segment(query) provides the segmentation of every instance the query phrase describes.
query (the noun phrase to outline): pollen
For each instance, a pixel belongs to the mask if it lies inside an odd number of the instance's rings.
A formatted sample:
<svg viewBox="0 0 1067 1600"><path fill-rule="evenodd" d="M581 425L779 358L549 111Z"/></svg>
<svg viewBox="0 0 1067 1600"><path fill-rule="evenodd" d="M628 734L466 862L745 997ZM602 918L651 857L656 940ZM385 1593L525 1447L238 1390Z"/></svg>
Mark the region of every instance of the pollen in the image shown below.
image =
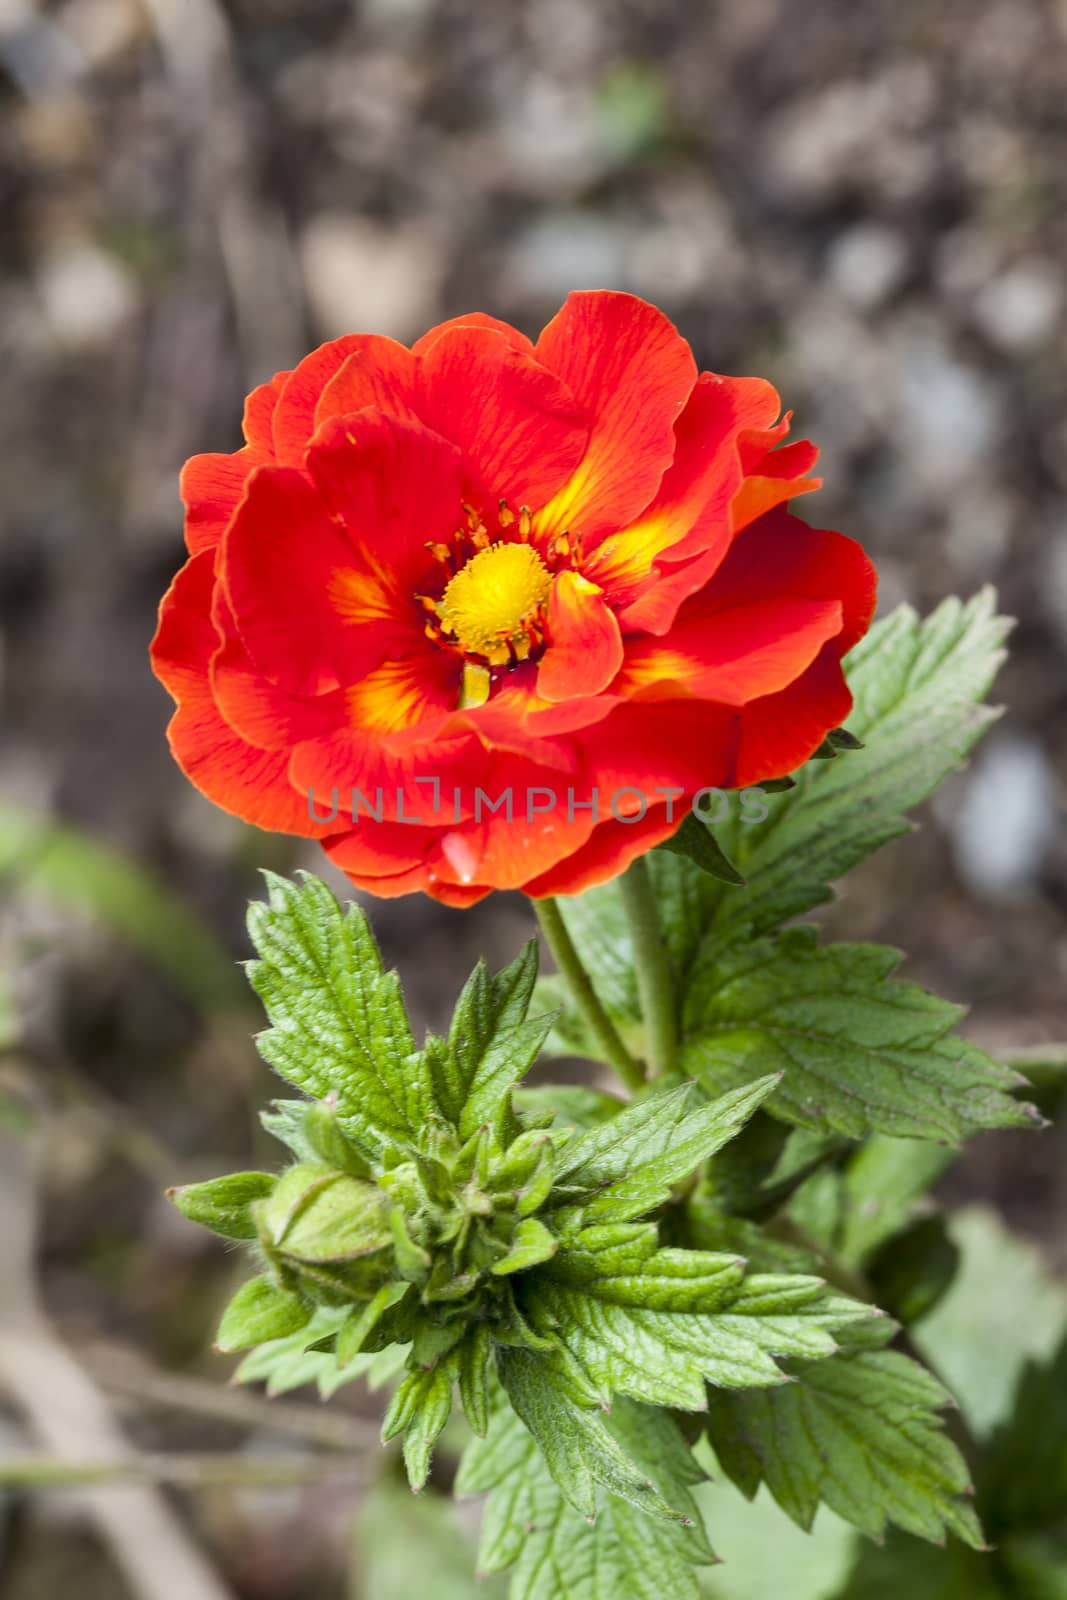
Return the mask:
<svg viewBox="0 0 1067 1600"><path fill-rule="evenodd" d="M551 589L551 577L537 552L528 544L499 542L478 551L450 580L442 597L439 610L440 626L466 654L484 657L493 666L529 655L531 632L538 632L539 615Z"/></svg>

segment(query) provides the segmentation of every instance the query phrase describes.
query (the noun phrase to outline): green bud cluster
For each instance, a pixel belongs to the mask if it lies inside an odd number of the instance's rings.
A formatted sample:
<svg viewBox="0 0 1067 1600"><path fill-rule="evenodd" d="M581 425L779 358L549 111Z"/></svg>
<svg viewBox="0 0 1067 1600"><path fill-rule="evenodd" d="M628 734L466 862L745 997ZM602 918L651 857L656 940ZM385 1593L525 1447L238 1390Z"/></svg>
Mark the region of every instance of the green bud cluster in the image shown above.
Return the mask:
<svg viewBox="0 0 1067 1600"><path fill-rule="evenodd" d="M410 1344L414 1365L429 1369L472 1337L477 1344L540 1342L525 1327L510 1284L513 1275L549 1259L559 1247L559 1236L537 1215L552 1195L556 1153L573 1130L550 1131L552 1112L518 1112L507 1095L490 1121L464 1140L444 1117L430 1116L418 1139L405 1148L390 1144L373 1158L345 1135L331 1102L282 1105L287 1137L300 1159L279 1175L241 1173L171 1191L183 1215L224 1235L251 1243L263 1276L243 1287L223 1318L219 1347L231 1351L299 1329L320 1306L352 1308L330 1343L340 1364L389 1344Z"/></svg>

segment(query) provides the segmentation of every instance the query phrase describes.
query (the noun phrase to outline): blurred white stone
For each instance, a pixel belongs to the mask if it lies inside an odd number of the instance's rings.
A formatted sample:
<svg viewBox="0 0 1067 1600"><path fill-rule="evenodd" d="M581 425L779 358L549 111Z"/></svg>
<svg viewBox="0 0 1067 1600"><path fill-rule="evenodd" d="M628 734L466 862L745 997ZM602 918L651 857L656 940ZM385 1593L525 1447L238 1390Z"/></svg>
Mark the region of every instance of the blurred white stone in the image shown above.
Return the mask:
<svg viewBox="0 0 1067 1600"><path fill-rule="evenodd" d="M971 475L988 465L1000 428L1000 393L981 372L958 358L945 339L943 330L936 320L918 317L900 320L891 333L887 374L893 383L894 427L913 485L919 494L944 495L966 481Z"/></svg>
<svg viewBox="0 0 1067 1600"><path fill-rule="evenodd" d="M898 231L881 224L870 222L856 225L839 236L831 247L828 264L831 279L839 292L860 310L869 311L881 306L900 284L907 270L908 258L906 242Z"/></svg>
<svg viewBox="0 0 1067 1600"><path fill-rule="evenodd" d="M972 890L987 900L1009 901L1022 897L1033 887L1061 820L1059 813L1054 776L1040 743L1021 734L1004 734L987 746L969 778L955 826L954 855L958 872Z"/></svg>
<svg viewBox="0 0 1067 1600"><path fill-rule="evenodd" d="M116 335L138 307L138 294L135 280L119 260L87 239L66 239L45 248L36 273L36 288L50 329L59 343L75 349L87 349L105 345Z"/></svg>
<svg viewBox="0 0 1067 1600"><path fill-rule="evenodd" d="M509 252L504 272L507 297L562 299L573 289L619 289L630 287L627 265L631 237L625 229L610 220L580 213L550 213L523 232Z"/></svg>
<svg viewBox="0 0 1067 1600"><path fill-rule="evenodd" d="M946 548L961 582L974 583L986 578L1006 553L1010 539L1013 507L1009 497L984 481L973 485L964 485L957 494L951 497L946 508L947 522Z"/></svg>
<svg viewBox="0 0 1067 1600"><path fill-rule="evenodd" d="M405 341L419 334L436 319L440 286L446 263L443 242L433 231L417 225L391 226L339 214L323 213L311 220L300 239L300 258L307 292L319 330L328 338L355 331L379 332Z"/></svg>
<svg viewBox="0 0 1067 1600"><path fill-rule="evenodd" d="M610 153L605 149L600 120L588 85L568 85L544 73L534 73L522 84L512 98L501 106L497 136L513 176L529 188L567 191L594 181L610 164Z"/></svg>
<svg viewBox="0 0 1067 1600"><path fill-rule="evenodd" d="M1021 353L1040 347L1052 337L1064 305L1063 272L1050 261L1040 258L1030 258L1017 263L985 285L978 294L974 308L975 316L981 330L991 342L1008 353Z"/></svg>

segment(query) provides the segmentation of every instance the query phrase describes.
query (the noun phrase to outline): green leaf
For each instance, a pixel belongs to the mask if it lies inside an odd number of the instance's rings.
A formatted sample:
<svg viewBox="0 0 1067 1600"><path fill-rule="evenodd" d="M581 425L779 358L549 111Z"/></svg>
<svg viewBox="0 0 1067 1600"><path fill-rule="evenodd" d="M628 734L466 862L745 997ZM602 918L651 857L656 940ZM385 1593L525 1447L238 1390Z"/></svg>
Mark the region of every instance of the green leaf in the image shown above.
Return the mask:
<svg viewBox="0 0 1067 1600"><path fill-rule="evenodd" d="M696 866L710 877L734 886L743 887L745 880L724 853L709 825L690 811L676 833L656 847L681 857Z"/></svg>
<svg viewBox="0 0 1067 1600"><path fill-rule="evenodd" d="M967 604L951 598L923 621L906 605L876 624L846 659L846 675L855 700L848 731L864 745L844 758L802 768L796 790L768 798L769 820L755 826L731 817L720 830L722 845L748 881L744 892L715 885L704 934L720 946L746 933L767 931L831 898L831 885L859 861L909 828L905 813L927 798L950 772L964 761L998 712L981 704L1004 657L1003 644L1011 623L995 615L995 595L987 588Z"/></svg>
<svg viewBox="0 0 1067 1600"><path fill-rule="evenodd" d="M523 1271L548 1260L557 1252L559 1240L537 1217L530 1216L521 1221L515 1229L510 1249L506 1255L493 1264L491 1271L494 1276L504 1276Z"/></svg>
<svg viewBox="0 0 1067 1600"><path fill-rule="evenodd" d="M550 1016L526 1017L537 974L537 941L531 939L515 962L496 975L490 975L483 961L479 963L458 999L447 1041L431 1036L427 1041L427 1055L437 1107L465 1139L483 1123L490 1121L510 1088L529 1070L541 1049L554 1019Z"/></svg>
<svg viewBox="0 0 1067 1600"><path fill-rule="evenodd" d="M569 1507L533 1439L510 1409L502 1406L495 1412L488 1437L467 1447L455 1486L460 1496L488 1493L478 1559L480 1573L493 1574L514 1566L509 1600L700 1600L697 1569L714 1563L691 1489L703 1476L672 1419L665 1413L619 1399L603 1423L627 1458L659 1482L665 1499L683 1515L684 1521L636 1516L626 1503L608 1496L591 1522Z"/></svg>
<svg viewBox="0 0 1067 1600"><path fill-rule="evenodd" d="M961 1251L961 1267L948 1293L912 1332L915 1344L949 1386L958 1401L972 1433L983 1439L1012 1412L1017 1384L1027 1359L1050 1362L1067 1326L1067 1288L1052 1277L1040 1251L1031 1242L1008 1231L994 1213L980 1206L955 1212L949 1223L950 1235Z"/></svg>
<svg viewBox="0 0 1067 1600"><path fill-rule="evenodd" d="M404 1434L403 1454L411 1488L417 1492L424 1487L428 1474L433 1447L449 1419L452 1403L452 1377L443 1365L429 1370L420 1369L409 1372L394 1393L382 1425L382 1440L387 1441L400 1433Z"/></svg>
<svg viewBox="0 0 1067 1600"><path fill-rule="evenodd" d="M475 1552L471 1539L464 1534L459 1508L443 1496L430 1490L416 1497L389 1479L375 1486L360 1513L356 1531L356 1594L363 1600L409 1600L423 1593L435 1600L504 1600L507 1585L503 1579L476 1581L474 1574Z"/></svg>
<svg viewBox="0 0 1067 1600"><path fill-rule="evenodd" d="M617 1115L624 1109L624 1103L618 1097L601 1090L578 1084L553 1084L517 1088L514 1094L514 1102L518 1109L539 1114L551 1112L563 1124L583 1128L592 1127Z"/></svg>
<svg viewBox="0 0 1067 1600"><path fill-rule="evenodd" d="M429 1086L416 1053L396 974L383 972L379 952L364 913L353 904L344 913L325 884L309 875L299 884L266 873L269 900L249 907L249 931L261 959L249 963L249 977L274 1025L257 1039L261 1055L286 1079L316 1099L333 1094L341 1130L374 1147L390 1141L415 1141L433 1107Z"/></svg>
<svg viewBox="0 0 1067 1600"><path fill-rule="evenodd" d="M655 1481L629 1457L612 1434L598 1409L575 1403L556 1364L524 1350L501 1347L497 1359L498 1375L514 1410L536 1440L548 1468L569 1504L583 1516L594 1517L597 1511L597 1485L651 1515L684 1521L686 1513L668 1505L659 1493Z"/></svg>
<svg viewBox="0 0 1067 1600"><path fill-rule="evenodd" d="M198 1184L187 1185L167 1191L168 1196L187 1219L230 1239L249 1240L256 1238L257 1230L252 1208L253 1203L270 1195L278 1181L276 1175L258 1172L243 1172L229 1175Z"/></svg>
<svg viewBox="0 0 1067 1600"><path fill-rule="evenodd" d="M844 1586L833 1594L832 1600L938 1600L1054 1600L1054 1597L1001 1586L1001 1557L990 1558L953 1542L944 1549L932 1549L929 1544L902 1534L891 1534L882 1548L868 1544L861 1547L858 1559Z"/></svg>
<svg viewBox="0 0 1067 1600"><path fill-rule="evenodd" d="M563 1203L586 1205L588 1216L603 1220L624 1220L654 1208L667 1198L672 1185L691 1175L712 1153L733 1138L776 1083L771 1077L731 1092L712 1103L694 1107L694 1089L690 1083L652 1093L622 1110L613 1118L593 1125L573 1138L557 1158L554 1191Z"/></svg>
<svg viewBox="0 0 1067 1600"><path fill-rule="evenodd" d="M927 1370L903 1354L886 1350L860 1350L814 1364L803 1363L791 1368L792 1383L774 1390L716 1395L709 1400L708 1435L723 1468L750 1499L764 1480L781 1506L800 1526L809 1529L821 1502L871 1537L880 1540L889 1521L924 1539L939 1542L947 1528L976 1549L984 1545L974 1510L963 1498L971 1487L963 1458L944 1432L938 1412L952 1399Z"/></svg>
<svg viewBox="0 0 1067 1600"><path fill-rule="evenodd" d="M702 958L694 970L684 1009L682 1065L712 1094L770 1071L785 1073L782 1083L767 1103L767 1111L802 1127L859 1139L872 1132L957 1143L982 1129L1034 1125L1039 1115L1010 1096L1018 1078L972 1044L950 1034L962 1010L893 975L901 957L897 951L874 945L817 945L814 930L802 928Z"/></svg>
<svg viewBox="0 0 1067 1600"><path fill-rule="evenodd" d="M300 1296L279 1288L267 1277L261 1276L252 1279L241 1286L224 1311L216 1341L217 1349L228 1353L293 1333L304 1327L311 1320L311 1309Z"/></svg>
<svg viewBox="0 0 1067 1600"><path fill-rule="evenodd" d="M302 1331L260 1344L244 1358L233 1377L239 1384L264 1382L268 1395L275 1396L312 1384L316 1385L322 1398L328 1398L341 1387L359 1378L365 1378L373 1390L396 1379L404 1369L407 1353L406 1346L392 1345L380 1352L361 1352L341 1368L333 1352L318 1347L336 1336L348 1313L342 1308L319 1308Z"/></svg>
<svg viewBox="0 0 1067 1600"><path fill-rule="evenodd" d="M355 1308L348 1314L337 1335L334 1354L338 1368L346 1367L363 1352L369 1336L373 1332L386 1312L407 1294L407 1285L403 1283L389 1283L380 1288L362 1308Z"/></svg>
<svg viewBox="0 0 1067 1600"><path fill-rule="evenodd" d="M843 1226L840 1238L830 1241L847 1266L861 1266L875 1251L916 1219L922 1200L955 1159L953 1151L924 1141L894 1139L887 1136L874 1136L850 1157L843 1174Z"/></svg>
<svg viewBox="0 0 1067 1600"><path fill-rule="evenodd" d="M720 846L746 881L742 889L692 871L688 862L660 849L648 856L676 990L683 991L697 955L725 949L753 934L764 933L832 898L832 884L866 856L910 828L906 813L930 795L944 777L963 762L997 713L981 703L1003 658L1008 622L995 615L993 592L985 590L966 605L952 599L923 621L906 605L876 624L845 661L855 704L848 731L865 745L843 759L808 763L787 793L764 792L768 818L757 822L740 807L715 828ZM597 975L599 994L629 1049L640 1057L645 1050L629 931L615 882L562 901L561 910L573 940ZM544 1002L565 1006L549 1043L556 1053L597 1056L597 1048L553 979L538 987Z"/></svg>
<svg viewBox="0 0 1067 1600"><path fill-rule="evenodd" d="M948 1232L944 1215L931 1215L919 1219L891 1239L870 1259L865 1274L872 1298L894 1319L908 1328L928 1314L949 1289L959 1267L960 1251Z"/></svg>
<svg viewBox="0 0 1067 1600"><path fill-rule="evenodd" d="M837 1351L833 1331L875 1315L871 1307L826 1293L822 1280L801 1275L754 1274L738 1282L740 1263L734 1258L670 1250L656 1252L638 1264L635 1253L622 1253L617 1266L581 1281L566 1250L529 1279L523 1311L538 1332L553 1333L605 1393L623 1394L646 1403L691 1411L705 1409L705 1383L727 1388L775 1385L785 1381L778 1358L821 1359Z"/></svg>
<svg viewBox="0 0 1067 1600"><path fill-rule="evenodd" d="M1011 1414L990 1439L980 1501L990 1534L998 1544L1008 1533L1031 1531L1067 1522L1067 1334L1049 1362L1028 1361L1020 1377Z"/></svg>

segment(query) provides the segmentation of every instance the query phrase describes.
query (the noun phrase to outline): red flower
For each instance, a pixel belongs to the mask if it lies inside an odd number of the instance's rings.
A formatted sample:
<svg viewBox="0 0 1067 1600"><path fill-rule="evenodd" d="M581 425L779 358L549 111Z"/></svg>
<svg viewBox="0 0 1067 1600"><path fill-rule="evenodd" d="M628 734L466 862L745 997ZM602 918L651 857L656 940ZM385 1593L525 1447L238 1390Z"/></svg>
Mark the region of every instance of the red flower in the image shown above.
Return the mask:
<svg viewBox="0 0 1067 1600"><path fill-rule="evenodd" d="M423 890L451 904L470 904L494 888L573 893L612 875L679 826L690 798L703 787L741 788L798 768L851 708L839 661L870 623L876 578L860 546L837 533L808 528L783 503L818 486L811 443L780 444L789 424L769 383L697 373L689 347L659 310L626 294L574 293L534 344L506 324L478 314L441 324L408 349L382 336L354 335L329 343L249 396L242 451L193 457L182 474L190 557L163 599L153 667L179 705L169 730L173 754L192 781L217 804L262 827L318 838L355 884L384 896Z"/></svg>

